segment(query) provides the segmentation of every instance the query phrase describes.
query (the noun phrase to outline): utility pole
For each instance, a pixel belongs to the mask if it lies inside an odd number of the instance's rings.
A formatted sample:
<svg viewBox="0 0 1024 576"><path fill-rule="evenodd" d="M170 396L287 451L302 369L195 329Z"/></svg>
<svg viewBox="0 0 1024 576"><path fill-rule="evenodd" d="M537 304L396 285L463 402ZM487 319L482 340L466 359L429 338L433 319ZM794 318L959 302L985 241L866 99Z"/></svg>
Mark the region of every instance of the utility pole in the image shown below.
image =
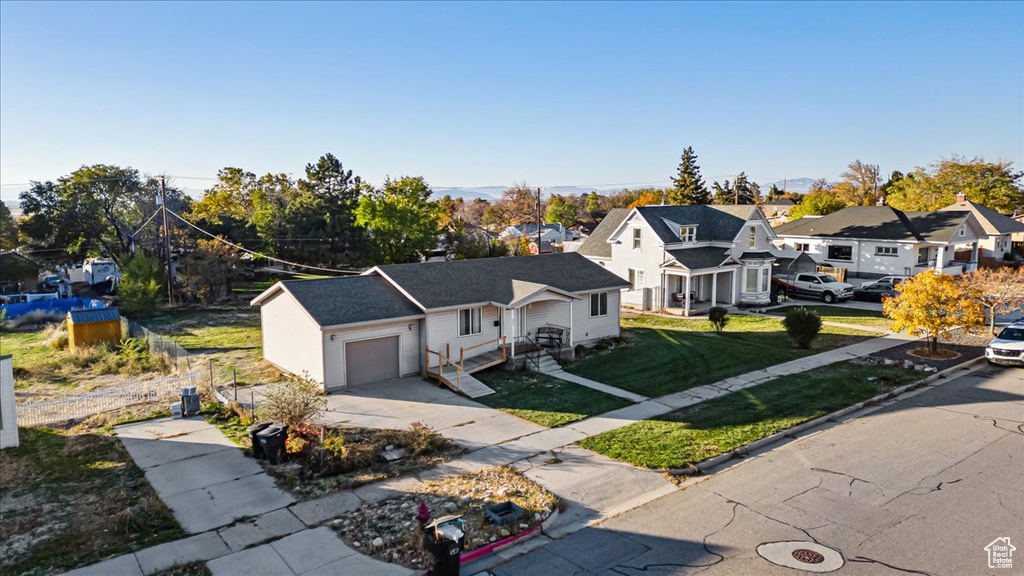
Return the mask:
<svg viewBox="0 0 1024 576"><path fill-rule="evenodd" d="M537 189L537 255L541 255L541 189L539 186Z"/></svg>
<svg viewBox="0 0 1024 576"><path fill-rule="evenodd" d="M162 209L164 246L167 266L167 284L168 304L173 306L172 275L170 241L167 213L165 177L160 176L160 201Z"/></svg>
<svg viewBox="0 0 1024 576"><path fill-rule="evenodd" d="M735 176L733 185L734 187L735 205L739 205L739 195L738 176Z"/></svg>

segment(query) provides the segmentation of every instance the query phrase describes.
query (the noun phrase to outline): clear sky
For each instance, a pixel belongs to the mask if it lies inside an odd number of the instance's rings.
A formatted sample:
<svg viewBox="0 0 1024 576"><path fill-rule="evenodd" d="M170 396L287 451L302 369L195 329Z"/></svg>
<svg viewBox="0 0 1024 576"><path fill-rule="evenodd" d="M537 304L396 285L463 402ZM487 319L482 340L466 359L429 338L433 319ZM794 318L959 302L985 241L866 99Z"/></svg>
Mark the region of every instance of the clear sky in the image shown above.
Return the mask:
<svg viewBox="0 0 1024 576"><path fill-rule="evenodd" d="M0 1L0 184L2 199L13 199L25 181L51 179L91 163L127 164L147 173L210 178L223 166L300 175L305 164L330 151L369 182L380 183L385 176L422 175L435 187L501 185L523 180L537 186L667 182L685 146L693 146L708 181L744 171L760 182L799 177L837 177L854 158L905 171L952 154L1008 159L1024 169L1024 2L756 3L271 3L23 3ZM200 191L209 181L178 179L177 184Z"/></svg>

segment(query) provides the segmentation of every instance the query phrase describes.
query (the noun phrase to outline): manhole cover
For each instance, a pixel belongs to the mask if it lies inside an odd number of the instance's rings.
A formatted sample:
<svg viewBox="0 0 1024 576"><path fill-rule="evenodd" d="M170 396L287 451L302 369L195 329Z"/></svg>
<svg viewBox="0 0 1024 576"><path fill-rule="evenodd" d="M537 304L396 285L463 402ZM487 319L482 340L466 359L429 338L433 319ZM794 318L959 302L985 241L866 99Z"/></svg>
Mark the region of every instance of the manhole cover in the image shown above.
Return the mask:
<svg viewBox="0 0 1024 576"><path fill-rule="evenodd" d="M809 564L820 564L824 562L825 558L822 554L805 548L800 548L792 552L792 557L801 562Z"/></svg>
<svg viewBox="0 0 1024 576"><path fill-rule="evenodd" d="M794 541L785 541L761 544L757 548L757 553L766 560L780 566L801 570L808 572L823 573L835 571L842 567L844 563L844 559L838 551L814 542Z"/></svg>

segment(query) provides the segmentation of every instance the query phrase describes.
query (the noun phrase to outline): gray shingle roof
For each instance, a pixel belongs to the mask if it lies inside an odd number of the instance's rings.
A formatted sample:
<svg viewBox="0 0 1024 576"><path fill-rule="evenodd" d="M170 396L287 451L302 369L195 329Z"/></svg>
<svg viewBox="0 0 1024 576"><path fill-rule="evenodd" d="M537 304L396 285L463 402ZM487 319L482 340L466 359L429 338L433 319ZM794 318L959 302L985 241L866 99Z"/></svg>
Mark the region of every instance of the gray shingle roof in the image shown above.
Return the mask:
<svg viewBox="0 0 1024 576"><path fill-rule="evenodd" d="M991 209L973 202L965 200L966 201L959 201L949 206L940 209L940 211L971 211L978 219L985 231L990 234L1008 234L1024 232L1024 224Z"/></svg>
<svg viewBox="0 0 1024 576"><path fill-rule="evenodd" d="M509 303L516 297L516 290L513 281L528 282L546 285L569 292L625 288L629 284L613 273L587 259L579 253L559 253L546 255L431 262L381 266L376 269L392 280L424 307L430 309L490 302Z"/></svg>
<svg viewBox="0 0 1024 576"><path fill-rule="evenodd" d="M610 211L581 245L578 250L579 253L590 257L611 259L611 245L607 242L611 235L625 219L629 215L630 210L623 208L615 208Z"/></svg>
<svg viewBox="0 0 1024 576"><path fill-rule="evenodd" d="M719 241L730 242L735 239L741 228L757 209L755 205L674 205L670 206L646 206L636 209L664 243L679 242L677 226L697 225L697 242Z"/></svg>
<svg viewBox="0 0 1024 576"><path fill-rule="evenodd" d="M421 315L422 311L384 279L378 276L356 276L309 280L290 280L282 282L283 286L314 319L321 326L328 326Z"/></svg>
<svg viewBox="0 0 1024 576"><path fill-rule="evenodd" d="M867 207L848 207L828 215L815 218L806 217L775 227L775 233L780 236L805 236L862 239L924 241L948 242L959 227L969 217L969 212L963 211L933 212L903 212L888 206L871 206Z"/></svg>
<svg viewBox="0 0 1024 576"><path fill-rule="evenodd" d="M720 247L701 247L695 248L668 250L667 253L681 265L688 270L694 270L718 267L728 258L728 250Z"/></svg>

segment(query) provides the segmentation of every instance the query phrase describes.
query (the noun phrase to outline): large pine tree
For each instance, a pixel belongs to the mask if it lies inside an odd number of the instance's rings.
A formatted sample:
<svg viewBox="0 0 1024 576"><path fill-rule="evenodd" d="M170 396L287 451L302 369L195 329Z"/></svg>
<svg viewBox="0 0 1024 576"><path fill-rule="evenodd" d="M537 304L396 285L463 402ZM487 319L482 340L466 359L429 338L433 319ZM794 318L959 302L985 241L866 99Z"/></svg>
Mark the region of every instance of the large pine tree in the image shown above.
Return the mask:
<svg viewBox="0 0 1024 576"><path fill-rule="evenodd" d="M674 188L670 189L668 200L670 204L710 204L712 199L711 195L700 175L700 169L696 163L697 157L692 147L687 147L682 154L677 176L673 177Z"/></svg>
<svg viewBox="0 0 1024 576"><path fill-rule="evenodd" d="M735 182L731 183L726 179L723 184L719 184L717 181L713 183L714 193L714 203L719 205L738 204L748 205L749 204L758 204L761 202L760 187L757 183L750 181L743 171L736 178Z"/></svg>

